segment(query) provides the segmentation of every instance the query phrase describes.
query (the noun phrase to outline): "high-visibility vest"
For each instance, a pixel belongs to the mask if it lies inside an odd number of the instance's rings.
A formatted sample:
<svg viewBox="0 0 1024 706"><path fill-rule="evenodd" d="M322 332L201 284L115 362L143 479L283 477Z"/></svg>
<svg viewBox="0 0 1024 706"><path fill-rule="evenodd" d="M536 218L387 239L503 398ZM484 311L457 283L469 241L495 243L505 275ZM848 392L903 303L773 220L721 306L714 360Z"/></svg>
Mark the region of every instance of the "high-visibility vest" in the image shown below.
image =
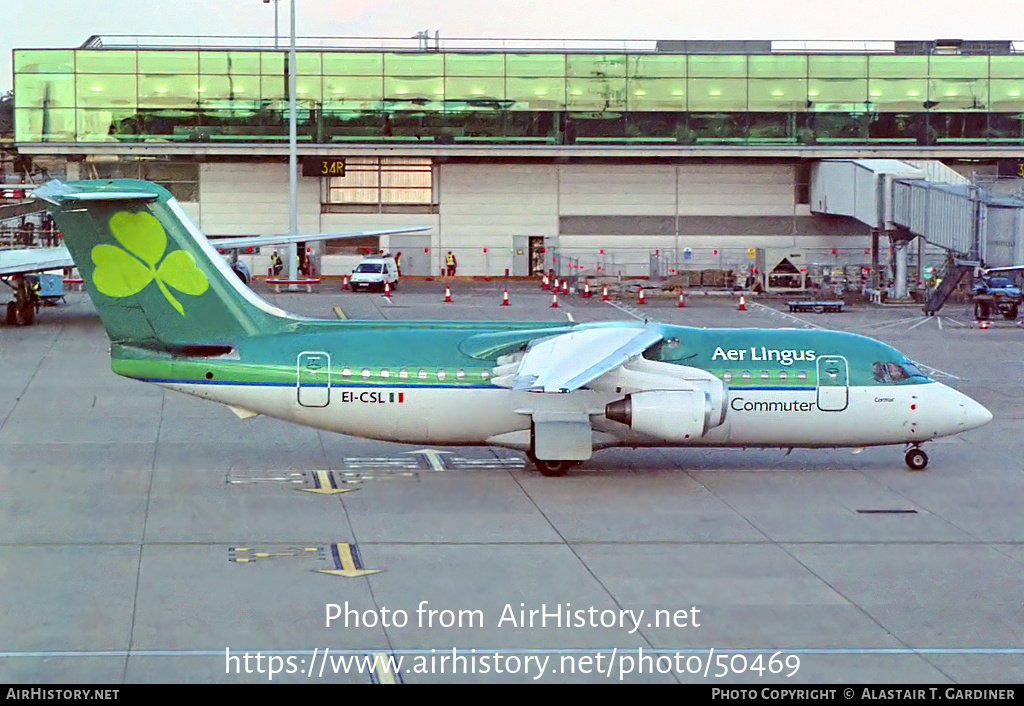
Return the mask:
<svg viewBox="0 0 1024 706"><path fill-rule="evenodd" d="M450 266L454 266L455 264L455 258L453 254L449 253L447 256L446 260L448 265Z"/></svg>

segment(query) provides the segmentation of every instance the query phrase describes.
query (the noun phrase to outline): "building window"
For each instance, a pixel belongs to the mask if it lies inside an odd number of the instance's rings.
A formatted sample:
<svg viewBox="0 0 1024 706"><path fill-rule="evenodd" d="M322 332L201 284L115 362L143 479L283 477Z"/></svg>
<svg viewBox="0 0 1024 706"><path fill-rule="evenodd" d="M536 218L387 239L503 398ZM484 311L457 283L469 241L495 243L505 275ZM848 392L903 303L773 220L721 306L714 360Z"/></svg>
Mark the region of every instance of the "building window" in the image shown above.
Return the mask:
<svg viewBox="0 0 1024 706"><path fill-rule="evenodd" d="M327 180L326 204L330 212L432 212L435 201L433 185L433 166L431 158L403 157L351 157L345 159L345 175L341 177L332 177Z"/></svg>
<svg viewBox="0 0 1024 706"><path fill-rule="evenodd" d="M127 161L123 162L103 162L87 163L87 169L90 179L110 179L121 178L140 179L156 183L165 188L179 201L188 202L198 202L199 163L159 161Z"/></svg>

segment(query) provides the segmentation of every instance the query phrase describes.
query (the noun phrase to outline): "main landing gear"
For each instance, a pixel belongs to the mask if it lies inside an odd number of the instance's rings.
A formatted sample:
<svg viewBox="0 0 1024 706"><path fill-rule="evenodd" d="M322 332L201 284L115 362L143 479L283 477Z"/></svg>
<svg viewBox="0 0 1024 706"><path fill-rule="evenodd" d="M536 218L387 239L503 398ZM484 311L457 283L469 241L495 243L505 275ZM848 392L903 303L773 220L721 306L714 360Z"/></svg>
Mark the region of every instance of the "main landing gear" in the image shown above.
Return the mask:
<svg viewBox="0 0 1024 706"><path fill-rule="evenodd" d="M29 280L24 276L15 276L16 285L9 285L14 289L15 299L6 305L5 324L10 325L30 325L34 323L39 299Z"/></svg>
<svg viewBox="0 0 1024 706"><path fill-rule="evenodd" d="M907 450L905 457L905 461L910 470L915 471L919 471L924 470L928 462L928 457L926 453L918 447L914 446Z"/></svg>
<svg viewBox="0 0 1024 706"><path fill-rule="evenodd" d="M531 452L527 452L528 458L538 471L545 477L560 477L566 475L568 469L574 465L579 463L570 461L543 460L537 459L535 455Z"/></svg>

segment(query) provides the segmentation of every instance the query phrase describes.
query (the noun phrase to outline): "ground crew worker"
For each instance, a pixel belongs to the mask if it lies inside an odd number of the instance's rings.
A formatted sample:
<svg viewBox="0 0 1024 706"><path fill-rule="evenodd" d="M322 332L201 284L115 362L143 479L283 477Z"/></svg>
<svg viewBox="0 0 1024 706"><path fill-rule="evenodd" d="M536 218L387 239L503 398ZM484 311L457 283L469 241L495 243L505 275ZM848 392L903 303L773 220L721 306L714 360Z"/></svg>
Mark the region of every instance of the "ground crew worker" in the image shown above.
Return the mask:
<svg viewBox="0 0 1024 706"><path fill-rule="evenodd" d="M457 262L455 257L451 251L448 251L446 256L447 272L447 276L455 276L456 271L457 267Z"/></svg>
<svg viewBox="0 0 1024 706"><path fill-rule="evenodd" d="M401 275L401 251L397 251L395 258L397 275L400 277Z"/></svg>
<svg viewBox="0 0 1024 706"><path fill-rule="evenodd" d="M271 256L272 270L274 275L276 276L280 275L283 269L283 263L277 251L274 251Z"/></svg>

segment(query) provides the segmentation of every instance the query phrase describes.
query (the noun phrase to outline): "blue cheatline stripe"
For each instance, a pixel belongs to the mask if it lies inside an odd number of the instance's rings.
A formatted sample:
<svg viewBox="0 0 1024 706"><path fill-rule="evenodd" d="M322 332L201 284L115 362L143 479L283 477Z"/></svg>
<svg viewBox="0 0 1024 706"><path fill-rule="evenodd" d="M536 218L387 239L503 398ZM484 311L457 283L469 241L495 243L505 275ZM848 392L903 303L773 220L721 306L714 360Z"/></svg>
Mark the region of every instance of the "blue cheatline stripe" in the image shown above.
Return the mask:
<svg viewBox="0 0 1024 706"><path fill-rule="evenodd" d="M337 383L333 382L329 384L332 389L341 388L357 388L376 389L401 388L405 390L430 389L444 389L448 390L467 389L503 389L490 384L457 384L451 385L402 383L398 384L386 383L373 384L365 383ZM133 379L150 383L177 384L276 387L295 388L298 382L245 381L161 378L138 377ZM309 383L303 382L302 387L327 387L328 383Z"/></svg>
<svg viewBox="0 0 1024 706"><path fill-rule="evenodd" d="M267 649L251 647L220 649L116 650L88 650L14 651L0 652L0 659L13 658L146 657L223 657L228 649L233 653L257 652L268 655L313 655L314 649ZM758 648L721 648L722 653L754 654L779 652L788 654L821 655L1024 655L1024 647L963 648L808 648L762 647ZM490 648L458 647L458 652L463 655L472 651L478 654L580 654L584 655L606 653L614 649L635 651L639 646L621 647L608 646L600 648ZM331 653L342 655L360 655L376 651L382 651L397 655L427 655L451 652L452 646L434 648L394 649L383 647L369 647L357 649L341 649L329 648ZM710 648L681 647L677 648L642 648L646 654L707 654Z"/></svg>

